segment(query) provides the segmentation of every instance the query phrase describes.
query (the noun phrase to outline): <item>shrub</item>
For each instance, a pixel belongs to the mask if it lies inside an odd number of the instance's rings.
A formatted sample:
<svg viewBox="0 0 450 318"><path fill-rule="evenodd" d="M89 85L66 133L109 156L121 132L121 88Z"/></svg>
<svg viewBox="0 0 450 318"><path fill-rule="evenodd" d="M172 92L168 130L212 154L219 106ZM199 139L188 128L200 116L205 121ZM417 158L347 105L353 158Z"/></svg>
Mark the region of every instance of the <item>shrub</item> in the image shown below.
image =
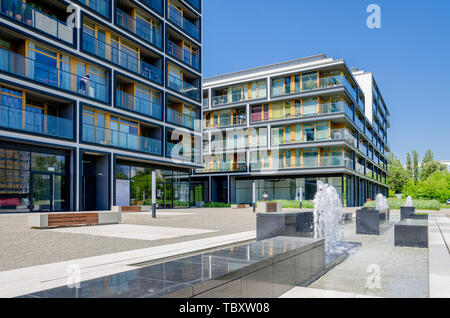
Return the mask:
<svg viewBox="0 0 450 318"><path fill-rule="evenodd" d="M209 203L205 203L204 207L211 208L218 208L231 207L232 204L230 203L215 202L211 202Z"/></svg>

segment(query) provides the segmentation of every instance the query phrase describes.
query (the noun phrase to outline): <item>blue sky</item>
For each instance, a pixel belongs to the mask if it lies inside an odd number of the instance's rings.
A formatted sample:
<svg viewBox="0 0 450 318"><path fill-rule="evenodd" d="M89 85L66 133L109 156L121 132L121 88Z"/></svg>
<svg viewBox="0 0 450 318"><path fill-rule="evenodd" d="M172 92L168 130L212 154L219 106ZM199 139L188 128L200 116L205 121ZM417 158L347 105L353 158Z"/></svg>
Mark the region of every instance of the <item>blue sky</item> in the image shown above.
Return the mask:
<svg viewBox="0 0 450 318"><path fill-rule="evenodd" d="M375 0L371 1L355 0L336 1L330 0L204 0L204 73L205 77L281 62L322 53L337 59L343 58L349 66L373 72L391 114L391 128L388 132L392 150L402 161L406 161L406 153L416 149L422 161L426 149L432 149L436 160L450 159L450 0L421 1L417 0ZM366 9L371 2L381 6L381 29L369 29L366 25L367 16Z"/></svg>

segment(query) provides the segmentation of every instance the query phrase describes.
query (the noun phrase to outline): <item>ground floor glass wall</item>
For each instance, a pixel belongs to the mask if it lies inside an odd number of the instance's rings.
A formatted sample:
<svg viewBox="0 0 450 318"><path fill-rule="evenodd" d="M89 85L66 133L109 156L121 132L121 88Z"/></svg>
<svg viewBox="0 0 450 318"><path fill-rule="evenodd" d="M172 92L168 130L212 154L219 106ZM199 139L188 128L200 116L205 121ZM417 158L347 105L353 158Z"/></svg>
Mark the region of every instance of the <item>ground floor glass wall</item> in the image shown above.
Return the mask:
<svg viewBox="0 0 450 318"><path fill-rule="evenodd" d="M269 200L299 200L300 196L300 189L303 191L303 200L312 200L317 191L317 181L320 180L330 185L334 186L342 199L344 191L343 190L342 176L338 176L334 177L306 177L292 178L262 179L256 180L256 192L257 200L262 200L264 192L267 192ZM252 184L253 180L236 180L236 203L252 203ZM342 201L344 205L348 202L346 199Z"/></svg>
<svg viewBox="0 0 450 318"><path fill-rule="evenodd" d="M189 172L183 172L164 170L149 166L138 166L123 162L116 163L116 200L115 205L122 206L144 205L148 206L151 205L152 193L152 171L156 170L156 196L158 208L166 208L189 207L190 197L189 176Z"/></svg>
<svg viewBox="0 0 450 318"><path fill-rule="evenodd" d="M68 185L67 168L68 157L63 154L55 154L14 149L0 148L0 213L17 212L38 212L64 211L69 208L69 195L67 189Z"/></svg>

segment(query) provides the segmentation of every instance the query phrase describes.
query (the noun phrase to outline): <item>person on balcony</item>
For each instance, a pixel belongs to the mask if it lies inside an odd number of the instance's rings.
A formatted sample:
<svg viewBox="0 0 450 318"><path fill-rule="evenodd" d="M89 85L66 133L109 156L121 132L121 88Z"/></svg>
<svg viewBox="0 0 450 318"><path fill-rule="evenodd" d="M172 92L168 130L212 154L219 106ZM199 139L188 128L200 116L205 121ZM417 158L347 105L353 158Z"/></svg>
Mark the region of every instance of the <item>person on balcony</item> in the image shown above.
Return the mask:
<svg viewBox="0 0 450 318"><path fill-rule="evenodd" d="M80 93L87 96L89 88L89 83L90 75L88 74L86 75L84 75L80 80Z"/></svg>

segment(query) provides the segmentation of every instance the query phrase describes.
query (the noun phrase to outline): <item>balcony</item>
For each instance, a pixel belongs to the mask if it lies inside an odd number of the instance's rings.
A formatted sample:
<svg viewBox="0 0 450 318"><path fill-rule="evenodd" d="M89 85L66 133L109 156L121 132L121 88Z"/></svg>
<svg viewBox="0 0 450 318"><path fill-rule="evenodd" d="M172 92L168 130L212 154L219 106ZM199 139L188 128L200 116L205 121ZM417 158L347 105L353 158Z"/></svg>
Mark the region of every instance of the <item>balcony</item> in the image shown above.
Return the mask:
<svg viewBox="0 0 450 318"><path fill-rule="evenodd" d="M253 163L250 164L250 171L271 170L298 169L325 168L332 168L343 167L347 168L352 169L353 163L351 159L340 156L322 156L320 157L315 157L307 158L303 157L303 160L293 160L287 165L281 160L272 160L272 165L266 166L268 165L262 166L261 162Z"/></svg>
<svg viewBox="0 0 450 318"><path fill-rule="evenodd" d="M7 16L17 21L26 26L28 26L67 43L74 44L74 27L70 27L64 22L51 16L20 0L1 0L0 3L1 9L0 11L3 16Z"/></svg>
<svg viewBox="0 0 450 318"><path fill-rule="evenodd" d="M152 30L149 24L142 19L138 20L134 19L134 18L123 11L117 7L116 12L116 23L124 28L128 31L132 32L142 39L162 49L162 41L161 28Z"/></svg>
<svg viewBox="0 0 450 318"><path fill-rule="evenodd" d="M356 92L355 88L351 86L348 80L344 75L340 75L333 76L324 78L320 78L317 80L308 80L294 83L294 89L289 88L288 90L283 90L283 85L279 86L274 86L272 82L272 96L276 97L298 93L321 89L338 87L342 86L346 88L351 96L356 99Z"/></svg>
<svg viewBox="0 0 450 318"><path fill-rule="evenodd" d="M162 13L162 1L160 0L140 0L140 1L148 6L152 9L160 13Z"/></svg>
<svg viewBox="0 0 450 318"><path fill-rule="evenodd" d="M202 102L203 107L208 108L209 106L209 98L203 98L203 104Z"/></svg>
<svg viewBox="0 0 450 318"><path fill-rule="evenodd" d="M195 69L199 71L200 69L200 58L198 54L193 54L189 51L184 49L180 46L170 40L168 40L168 44L167 51L168 54L187 64Z"/></svg>
<svg viewBox="0 0 450 318"><path fill-rule="evenodd" d="M171 5L169 5L168 19L175 24L181 28L188 34L197 40L200 40L200 28L187 19L176 9Z"/></svg>
<svg viewBox="0 0 450 318"><path fill-rule="evenodd" d="M156 155L162 155L162 144L161 140L157 140L149 137L139 136L120 131L83 124L83 141L102 145L119 147L124 149L138 151Z"/></svg>
<svg viewBox="0 0 450 318"><path fill-rule="evenodd" d="M213 96L212 99L212 106L220 106L233 103L245 102L246 101L256 99L262 99L267 97L267 90L261 89L257 98L253 98L251 99L244 96L242 96L241 92L235 93L233 93L229 95L225 95Z"/></svg>
<svg viewBox="0 0 450 318"><path fill-rule="evenodd" d="M104 102L107 102L109 98L109 88L107 84L101 83L93 78L88 78L80 76L47 64L43 64L37 61L7 50L0 48L0 71L27 78L38 82L39 83L44 84L88 97Z"/></svg>
<svg viewBox="0 0 450 318"><path fill-rule="evenodd" d="M271 119L268 113L262 112L252 112L251 117L251 122L260 122L277 120L290 119L301 118L322 115L338 113L345 111L347 112L349 107L346 102L340 101L341 102L328 103L311 105L305 106L304 104L302 110L298 109L294 114L290 113L285 115L282 111L277 113L272 111Z"/></svg>
<svg viewBox="0 0 450 318"><path fill-rule="evenodd" d="M200 121L198 118L190 116L191 115L184 114L169 107L167 109L167 122L175 124L192 130L199 131L200 129Z"/></svg>
<svg viewBox="0 0 450 318"><path fill-rule="evenodd" d="M80 3L81 3L95 11L100 14L108 18L109 18L111 14L110 11L110 5L111 1L109 0L75 0Z"/></svg>
<svg viewBox="0 0 450 318"><path fill-rule="evenodd" d="M142 59L138 58L138 56L129 54L124 51L105 43L97 39L83 30L83 42L82 49L89 53L112 62L114 64L121 66L130 71L162 85L162 74L161 69L149 63Z"/></svg>
<svg viewBox="0 0 450 318"><path fill-rule="evenodd" d="M44 114L29 110L25 110L8 105L0 105L0 127L10 129L18 130L24 133L35 133L55 137L73 139L73 121L69 119Z"/></svg>
<svg viewBox="0 0 450 318"><path fill-rule="evenodd" d="M223 162L214 162L213 161L212 166L208 163L207 162L208 168L198 169L195 171L198 173L210 173L229 172L246 172L247 170L247 164L244 162L237 163L235 162L231 163Z"/></svg>
<svg viewBox="0 0 450 318"><path fill-rule="evenodd" d="M200 161L200 150L197 150L197 151L193 148L190 149L191 153L189 154L185 149L182 143L179 144L173 142L167 141L166 146L166 156L173 159L190 162L193 163L199 163ZM176 152L175 148L178 144L179 147L178 150L178 155Z"/></svg>
<svg viewBox="0 0 450 318"><path fill-rule="evenodd" d="M192 99L196 100L200 100L200 89L192 84L189 83L179 78L169 74L168 79L169 77L169 82L168 84L169 88L170 88Z"/></svg>
<svg viewBox="0 0 450 318"><path fill-rule="evenodd" d="M120 90L116 90L116 98L115 102L117 107L119 107L145 115L153 118L162 119L162 108L160 103L151 102L150 100L143 99L132 95L127 93Z"/></svg>

